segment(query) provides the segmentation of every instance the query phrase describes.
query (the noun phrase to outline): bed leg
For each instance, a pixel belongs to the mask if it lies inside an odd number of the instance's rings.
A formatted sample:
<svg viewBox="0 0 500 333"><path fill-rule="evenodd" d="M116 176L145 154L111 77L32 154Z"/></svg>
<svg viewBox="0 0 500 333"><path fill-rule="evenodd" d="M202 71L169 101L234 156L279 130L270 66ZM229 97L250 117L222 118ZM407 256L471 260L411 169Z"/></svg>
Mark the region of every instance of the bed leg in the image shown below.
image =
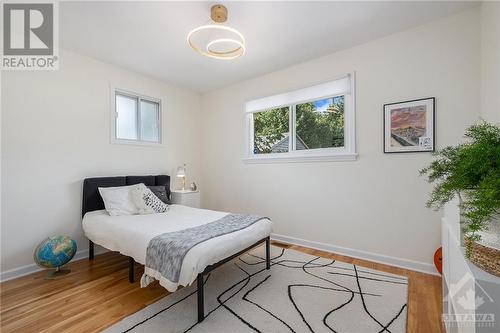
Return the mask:
<svg viewBox="0 0 500 333"><path fill-rule="evenodd" d="M129 281L130 283L134 283L134 270L135 260L131 257L129 257Z"/></svg>
<svg viewBox="0 0 500 333"><path fill-rule="evenodd" d="M204 319L204 297L203 274L199 273L197 277L197 293L198 313L198 323L201 323Z"/></svg>
<svg viewBox="0 0 500 333"><path fill-rule="evenodd" d="M94 258L94 244L90 239L89 241L89 260L93 260Z"/></svg>
<svg viewBox="0 0 500 333"><path fill-rule="evenodd" d="M267 237L266 240L266 269L269 270L270 268L270 237Z"/></svg>

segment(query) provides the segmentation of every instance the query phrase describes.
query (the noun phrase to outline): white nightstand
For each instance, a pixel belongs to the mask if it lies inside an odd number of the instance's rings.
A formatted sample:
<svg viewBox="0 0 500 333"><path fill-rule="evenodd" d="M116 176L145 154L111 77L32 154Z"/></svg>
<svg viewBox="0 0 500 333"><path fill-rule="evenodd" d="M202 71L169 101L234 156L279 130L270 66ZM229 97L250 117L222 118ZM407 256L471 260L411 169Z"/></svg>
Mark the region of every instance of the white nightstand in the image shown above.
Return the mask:
<svg viewBox="0 0 500 333"><path fill-rule="evenodd" d="M200 208L200 192L198 191L184 190L175 190L171 191L171 202L174 204L179 204L196 208Z"/></svg>

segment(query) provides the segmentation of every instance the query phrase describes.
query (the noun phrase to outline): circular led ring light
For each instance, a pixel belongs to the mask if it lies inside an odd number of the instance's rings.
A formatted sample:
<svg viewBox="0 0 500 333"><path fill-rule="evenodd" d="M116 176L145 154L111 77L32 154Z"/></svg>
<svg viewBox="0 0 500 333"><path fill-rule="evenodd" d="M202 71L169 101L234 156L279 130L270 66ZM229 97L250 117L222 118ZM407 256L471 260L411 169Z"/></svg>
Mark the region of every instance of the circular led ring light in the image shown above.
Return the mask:
<svg viewBox="0 0 500 333"><path fill-rule="evenodd" d="M221 39L217 39L213 40L207 44L206 49L207 52L214 55L222 55L220 56L229 55L239 53L243 54L245 50L245 47L243 43L237 40L229 38L219 38ZM211 48L211 47L223 43L228 43L235 44L236 48L233 49L228 51L216 51Z"/></svg>
<svg viewBox="0 0 500 333"><path fill-rule="evenodd" d="M221 25L212 24L208 25L204 25L196 28L190 31L187 37L187 41L191 48L197 52L205 56L217 59L224 59L228 60L237 58L244 54L245 50L245 40L243 35L237 30L227 26ZM235 39L226 38L222 39L217 39L213 40L207 44L206 51L203 50L197 46L195 44L192 40L192 36L198 32L205 30L209 30L211 29L218 30L222 30L231 32L238 36L241 39L239 41ZM239 46L235 49L223 52L212 51L209 47L222 42L230 42Z"/></svg>

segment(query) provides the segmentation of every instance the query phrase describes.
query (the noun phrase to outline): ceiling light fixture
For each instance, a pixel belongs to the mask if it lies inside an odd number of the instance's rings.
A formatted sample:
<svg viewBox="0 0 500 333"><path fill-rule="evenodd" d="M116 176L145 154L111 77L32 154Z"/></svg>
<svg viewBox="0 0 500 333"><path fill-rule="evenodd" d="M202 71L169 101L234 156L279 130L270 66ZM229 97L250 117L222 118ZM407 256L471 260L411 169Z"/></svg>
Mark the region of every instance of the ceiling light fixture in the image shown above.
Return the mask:
<svg viewBox="0 0 500 333"><path fill-rule="evenodd" d="M219 4L211 7L211 18L213 23L200 26L190 31L187 37L187 41L190 47L197 52L205 56L217 59L229 60L237 58L241 56L245 53L245 38L239 31L223 24L227 20L228 14L226 7ZM217 37L213 38L215 34Z"/></svg>

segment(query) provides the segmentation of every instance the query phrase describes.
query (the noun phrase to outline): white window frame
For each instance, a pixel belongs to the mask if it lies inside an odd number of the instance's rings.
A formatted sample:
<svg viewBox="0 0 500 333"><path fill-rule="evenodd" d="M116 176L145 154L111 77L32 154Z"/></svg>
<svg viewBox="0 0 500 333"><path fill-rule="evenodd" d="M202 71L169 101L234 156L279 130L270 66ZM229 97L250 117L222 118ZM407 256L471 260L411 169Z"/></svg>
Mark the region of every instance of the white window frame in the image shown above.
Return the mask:
<svg viewBox="0 0 500 333"><path fill-rule="evenodd" d="M246 123L245 155L242 160L245 163L277 163L300 162L344 161L352 161L357 159L356 147L355 124L355 112L356 108L355 89L355 73L352 72L324 84L306 88L298 91L272 96L259 100L251 101L251 108L257 105L252 111L248 111L245 117ZM303 150L296 150L295 134L296 126L296 105L328 98L336 97L338 96L344 96L344 147L339 147L323 148ZM266 99L271 99L278 100L287 94L299 96L301 91L306 91L305 95L312 93L315 97L313 98L295 100L291 103L285 103L281 105L273 105L272 108L289 107L290 118L289 129L290 134L289 151L282 153L254 154L254 129L253 114L271 109L265 108L258 110L260 102L264 105ZM328 91L322 91L322 88L329 85L334 86L336 81L346 78L349 77L350 89L349 93L338 93L328 94ZM315 89L318 93L317 97L315 94Z"/></svg>
<svg viewBox="0 0 500 333"><path fill-rule="evenodd" d="M162 110L163 103L162 99L149 96L145 94L138 93L128 90L110 86L110 99L111 103L110 112L110 142L113 144L124 144L128 145L151 146L162 147L164 146L163 137L163 114ZM136 140L130 139L117 138L116 133L116 128L117 124L116 121L118 114L116 110L116 94L137 99L137 110L136 114L137 120L137 124L138 138L140 138L140 104L141 100L148 102L157 103L159 108L158 117L158 141L156 142L137 139Z"/></svg>

